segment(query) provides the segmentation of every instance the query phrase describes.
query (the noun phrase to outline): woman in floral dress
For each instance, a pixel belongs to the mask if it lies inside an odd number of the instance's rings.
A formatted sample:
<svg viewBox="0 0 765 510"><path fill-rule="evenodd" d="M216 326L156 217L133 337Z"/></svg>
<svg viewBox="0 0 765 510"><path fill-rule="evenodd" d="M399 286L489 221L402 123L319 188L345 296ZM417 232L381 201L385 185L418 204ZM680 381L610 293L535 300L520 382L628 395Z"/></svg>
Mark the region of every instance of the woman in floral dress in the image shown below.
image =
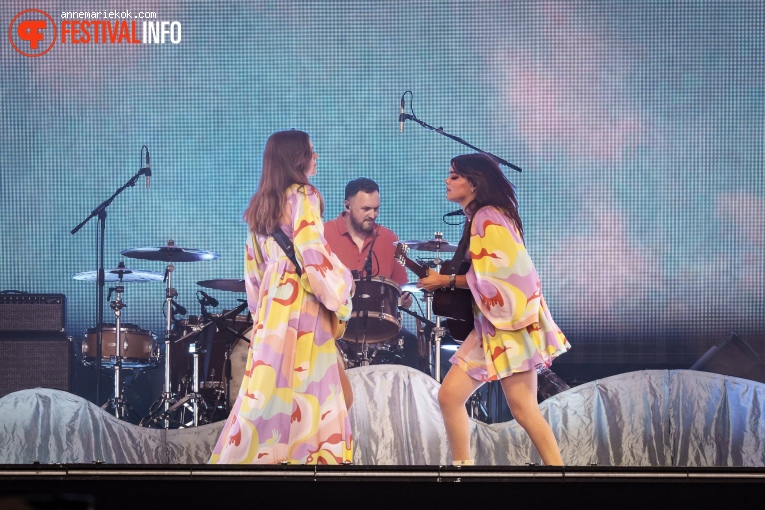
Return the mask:
<svg viewBox="0 0 765 510"><path fill-rule="evenodd" d="M474 327L451 359L452 366L443 381L438 396L454 465L471 465L475 462L470 453L470 427L465 402L485 382L499 380L513 417L526 431L545 465L563 465L556 437L540 411L537 399L537 366L549 367L554 358L567 351L571 346L554 321L542 293L539 277L526 249L514 186L507 179L494 159L481 153L453 157L446 183L446 198L461 206L468 220L465 226L469 231L469 246L464 255L470 266L465 275L444 275L431 271L417 285L431 291L438 289L469 289L473 299Z"/></svg>
<svg viewBox="0 0 765 510"><path fill-rule="evenodd" d="M260 183L243 216L249 227L245 258L245 281L248 304L253 320L249 352L238 395L211 456L210 463L274 464L279 463L310 464L339 464L352 462L353 443L347 406L343 388L350 389L346 374L339 365L335 340L341 336L344 323L350 317L353 280L351 273L330 250L323 236L323 200L318 190L309 183L309 177L316 175L316 154L308 134L296 129L271 134L265 146ZM301 274L272 236L280 228L294 244L294 250Z"/></svg>

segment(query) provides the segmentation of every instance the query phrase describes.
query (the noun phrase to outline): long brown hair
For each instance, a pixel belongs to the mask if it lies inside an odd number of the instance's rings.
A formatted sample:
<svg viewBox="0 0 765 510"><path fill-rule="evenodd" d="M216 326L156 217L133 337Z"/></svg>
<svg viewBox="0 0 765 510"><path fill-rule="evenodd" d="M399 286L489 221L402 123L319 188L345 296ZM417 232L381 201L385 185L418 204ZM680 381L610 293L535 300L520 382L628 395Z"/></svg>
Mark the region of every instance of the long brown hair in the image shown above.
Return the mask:
<svg viewBox="0 0 765 510"><path fill-rule="evenodd" d="M487 155L479 153L456 156L451 160L451 164L457 174L467 179L475 189L476 196L466 207L466 212L472 216L477 210L484 206L493 206L500 210L514 222L520 233L522 240L524 236L522 222L518 210L518 203L514 185L510 182L500 168L496 160Z"/></svg>
<svg viewBox="0 0 765 510"><path fill-rule="evenodd" d="M251 232L267 236L279 228L286 203L285 191L292 185L297 183L306 187L308 193L312 190L318 194L318 190L312 187L306 174L307 165L313 157L313 151L308 133L292 129L273 133L268 139L264 148L262 171L257 191L253 194L243 215L243 219L248 225ZM319 193L322 215L323 213L323 201Z"/></svg>

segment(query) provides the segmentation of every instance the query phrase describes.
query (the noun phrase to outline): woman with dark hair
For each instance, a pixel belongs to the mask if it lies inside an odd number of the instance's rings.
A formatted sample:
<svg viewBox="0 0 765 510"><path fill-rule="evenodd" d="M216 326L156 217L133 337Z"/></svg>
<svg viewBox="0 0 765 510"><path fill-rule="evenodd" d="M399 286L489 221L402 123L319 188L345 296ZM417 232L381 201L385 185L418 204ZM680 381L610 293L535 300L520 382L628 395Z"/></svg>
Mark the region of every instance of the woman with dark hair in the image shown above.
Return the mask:
<svg viewBox="0 0 765 510"><path fill-rule="evenodd" d="M238 395L211 456L210 463L251 463L340 464L352 462L352 433L343 388L350 388L346 374L339 366L335 340L342 336L343 324L351 316L352 274L330 250L323 236L323 200L318 190L309 183L309 178L316 174L316 153L307 133L290 129L272 134L265 145L260 183L243 215L249 227L245 258L245 286L253 325L248 356ZM300 268L294 265L272 235L279 229L293 242L295 258Z"/></svg>
<svg viewBox="0 0 765 510"><path fill-rule="evenodd" d="M537 399L537 366L549 367L553 359L570 348L568 341L553 320L542 293L538 275L525 247L524 234L514 187L504 175L495 160L485 154L470 154L453 157L446 185L446 199L461 206L467 218L465 229L469 229L469 245L463 258L471 263L466 275L440 274L431 270L426 277L419 280L418 285L427 290L465 288L470 290L473 297L474 328L451 359L452 366L442 382L438 395L454 465L470 465L474 463L470 450L470 424L465 404L470 396L487 381L499 380L513 417L526 431L545 465L563 465L562 457L554 434L540 411Z"/></svg>

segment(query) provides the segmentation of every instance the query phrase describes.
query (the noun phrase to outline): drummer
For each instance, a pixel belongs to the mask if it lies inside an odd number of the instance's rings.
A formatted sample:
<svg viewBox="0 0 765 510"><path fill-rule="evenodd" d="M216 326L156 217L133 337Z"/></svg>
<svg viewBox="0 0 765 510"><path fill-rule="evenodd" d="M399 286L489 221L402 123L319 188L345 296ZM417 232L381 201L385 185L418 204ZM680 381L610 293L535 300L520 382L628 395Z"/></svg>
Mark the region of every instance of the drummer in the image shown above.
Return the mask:
<svg viewBox="0 0 765 510"><path fill-rule="evenodd" d="M381 277L391 280L400 286L408 282L406 268L397 262L394 257L398 236L391 230L377 223L381 202L378 184L372 179L361 177L346 183L344 209L335 219L324 222L324 235L331 249L352 272L355 278L362 278L370 275L376 278ZM404 364L417 369L421 369L417 348L417 336L402 327L402 335L404 339ZM414 300L410 292L403 292L401 298L401 306L408 309Z"/></svg>

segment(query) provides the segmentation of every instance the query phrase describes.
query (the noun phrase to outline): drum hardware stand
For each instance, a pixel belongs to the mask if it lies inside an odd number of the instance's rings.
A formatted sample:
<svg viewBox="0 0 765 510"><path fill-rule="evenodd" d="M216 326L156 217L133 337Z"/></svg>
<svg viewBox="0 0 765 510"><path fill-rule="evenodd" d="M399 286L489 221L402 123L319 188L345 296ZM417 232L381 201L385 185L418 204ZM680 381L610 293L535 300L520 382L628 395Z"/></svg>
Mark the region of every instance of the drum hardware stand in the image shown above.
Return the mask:
<svg viewBox="0 0 765 510"><path fill-rule="evenodd" d="M368 323L368 311L364 310L362 313L362 332L361 353L360 366L369 366L371 362L371 359L368 355L369 344L367 343L366 338ZM358 334L355 339L358 341Z"/></svg>
<svg viewBox="0 0 765 510"><path fill-rule="evenodd" d="M366 307L362 313L362 335L361 358L361 366L369 366L372 359L368 357L368 350L369 346L366 341L366 337L368 329L368 311ZM367 282L372 282L372 263L373 247L378 236L378 232L377 228L374 228L373 235L363 269L365 275L364 278ZM384 312L381 300L381 314ZM384 290L381 285L381 293L382 295ZM356 338L358 342L358 334ZM376 352L373 355L374 358Z"/></svg>
<svg viewBox="0 0 765 510"><path fill-rule="evenodd" d="M192 327L192 334L196 334L196 338L190 346L189 351L192 355L193 359L192 385L191 392L184 396L173 408L173 410L181 404L186 408L191 410L192 414L192 420L182 425L188 426L191 425L195 426L199 426L199 414L200 402L206 410L207 407L202 396L199 391L199 352L201 347L199 341L200 336L198 334L202 329L196 325ZM191 406L186 402L191 401ZM168 408L168 412L172 411Z"/></svg>
<svg viewBox="0 0 765 510"><path fill-rule="evenodd" d="M404 308L402 304L402 297L403 296L399 295L397 305L397 319L401 329L400 329L396 344L397 350L402 353L404 359L406 356L404 352L405 342L404 338L403 317L402 311Z"/></svg>
<svg viewBox="0 0 765 510"><path fill-rule="evenodd" d="M182 398L178 398L188 382L184 380L179 381L178 391L174 393L171 386L170 375L170 360L171 344L181 342L186 339L201 332L204 327L192 326L191 332L176 339L176 333L172 330L173 316L173 298L177 296L177 291L171 286L173 267L171 262L166 269L167 290L166 288L167 312L165 340L165 371L162 395L152 406L148 415L138 425L145 426L150 426L162 420L164 429L171 428L171 414L179 407L195 397L198 392L196 388ZM194 367L195 377L197 370L197 355L195 351ZM173 424L184 425L185 424L173 419ZM194 411L195 421L197 415L195 407ZM195 343L194 351L198 350ZM162 413L156 414L161 409Z"/></svg>
<svg viewBox="0 0 765 510"><path fill-rule="evenodd" d="M164 280L166 281L166 328L164 342L165 349L164 358L164 367L165 371L164 376L163 391L159 400L152 405L148 416L141 420L139 425L146 426L153 424L159 419L163 419L163 425L166 429L170 427L169 413L172 405L177 402L177 395L173 395L170 379L170 346L174 336L173 327L173 301L177 295L177 290L172 287L172 274L175 268L171 261L166 267ZM163 408L163 413L157 417L152 417L159 408Z"/></svg>
<svg viewBox="0 0 765 510"><path fill-rule="evenodd" d="M177 295L177 290L172 287L172 274L175 268L171 261L166 267L165 278L167 283L166 292L166 319L165 344L165 368L163 392L161 398L162 405L164 406L164 415L169 413L171 404L174 400L171 388L170 377L171 364L170 363L170 346L173 335L172 324L173 313L172 312L173 300ZM170 424L166 416L164 420L164 428L169 428Z"/></svg>
<svg viewBox="0 0 765 510"><path fill-rule="evenodd" d="M119 419L125 419L127 415L126 409L127 405L125 401L122 397L122 386L121 379L122 361L121 320L121 309L128 306L122 302L121 295L124 291L123 285L118 285L109 289L109 293L107 299L111 298L111 293L115 291L116 297L115 301L110 301L110 307L114 311L115 319L115 355L113 356L114 362L114 396L101 408L104 409L110 405L114 408L115 416ZM100 357L97 363L101 363Z"/></svg>
<svg viewBox="0 0 765 510"><path fill-rule="evenodd" d="M480 396L480 392L477 391L472 394L468 400L468 406L469 416L474 419L482 421L486 423L491 423L488 412Z"/></svg>
<svg viewBox="0 0 765 510"><path fill-rule="evenodd" d="M372 359L368 357L368 353L369 345L366 340L368 325L368 310L364 309L361 313L362 320L361 335L361 352L360 350L361 357L359 366L369 366ZM356 331L355 339L356 343L359 343L359 331ZM367 281L371 281L371 270L368 275L364 279ZM370 254L371 256L371 249Z"/></svg>
<svg viewBox="0 0 765 510"><path fill-rule="evenodd" d="M435 325L431 332L431 337L433 341L430 349L432 365L432 374L436 381L441 382L441 341L447 329L441 326L441 316L436 316L435 321ZM424 291L427 308L427 319L432 322L432 311L433 291ZM433 261L435 265L435 271L439 274L442 260L437 253ZM441 234L437 232L435 235L437 239Z"/></svg>
<svg viewBox="0 0 765 510"><path fill-rule="evenodd" d="M193 417L191 421L185 423L175 420L174 424L181 426L199 426L200 402L202 407L205 411L208 407L199 390L199 354L200 346L196 339L190 349L194 359L192 391L182 398L173 398L170 390L169 369L166 373L165 383L167 390L163 395L163 399L153 406L154 410L141 424L149 425L163 419L166 428L170 427L170 418L173 412L181 406L191 410ZM178 338L171 341L171 335L166 335L166 353L169 352L169 343L178 343L196 335L198 339L201 332L214 325L220 330L225 330L243 339L249 343L249 339L220 321L238 315L248 306L245 300L240 306L216 319L202 305L202 316L208 321L202 325L193 325L190 332ZM152 418L151 415L164 403L164 411L158 416ZM172 296L167 301L172 302ZM230 380L230 365L228 376ZM169 290L168 295L173 294ZM225 357L229 357L228 351ZM230 382L226 381L227 387Z"/></svg>
<svg viewBox="0 0 765 510"><path fill-rule="evenodd" d="M193 394L189 394L178 400L174 400L172 404L168 408L168 409L157 416L148 420L148 422L145 417L141 422L140 425L148 426L161 420L168 424L165 428L169 428L171 421L173 425L178 425L179 428L185 427L191 425L192 422L184 423L178 420L171 419L172 413L181 406L188 407L187 402L193 398ZM159 407L156 402L152 407L154 411L149 416L155 412Z"/></svg>
<svg viewBox="0 0 765 510"><path fill-rule="evenodd" d="M428 327L432 329L437 327L436 323L433 322L427 318L421 316L415 312L412 311L405 308L400 308L400 310L414 317L417 322L417 335L416 333L418 344L418 356L424 357L425 353L420 351L420 342L430 344L429 340L425 340L426 329L422 326L423 322ZM428 351L428 363L431 363L431 353ZM429 350L429 346L425 348ZM427 295L427 291L425 291Z"/></svg>

